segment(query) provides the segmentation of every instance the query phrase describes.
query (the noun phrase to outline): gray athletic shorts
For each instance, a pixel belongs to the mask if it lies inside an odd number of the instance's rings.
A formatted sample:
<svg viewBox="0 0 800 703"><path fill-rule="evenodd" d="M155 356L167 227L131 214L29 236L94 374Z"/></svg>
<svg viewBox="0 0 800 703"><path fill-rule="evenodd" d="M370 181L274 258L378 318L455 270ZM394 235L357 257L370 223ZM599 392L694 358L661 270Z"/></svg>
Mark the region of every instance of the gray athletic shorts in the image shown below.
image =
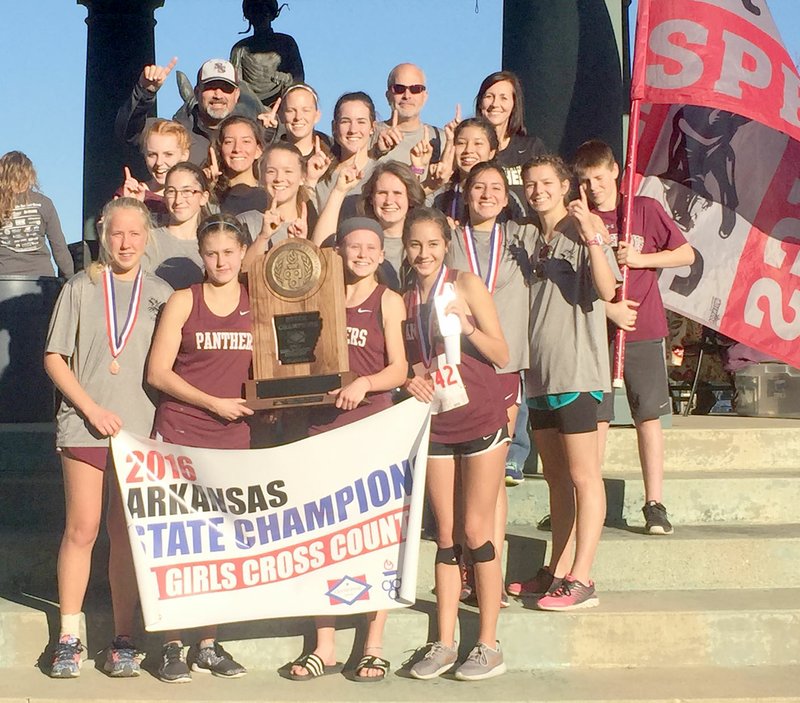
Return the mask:
<svg viewBox="0 0 800 703"><path fill-rule="evenodd" d="M631 342L626 344L624 370L623 374L628 401L632 417L635 423L653 420L670 413L670 401L663 339ZM613 408L613 397L611 393L606 393L598 409L598 422L609 422L614 419ZM611 348L611 357L613 365L613 342Z"/></svg>

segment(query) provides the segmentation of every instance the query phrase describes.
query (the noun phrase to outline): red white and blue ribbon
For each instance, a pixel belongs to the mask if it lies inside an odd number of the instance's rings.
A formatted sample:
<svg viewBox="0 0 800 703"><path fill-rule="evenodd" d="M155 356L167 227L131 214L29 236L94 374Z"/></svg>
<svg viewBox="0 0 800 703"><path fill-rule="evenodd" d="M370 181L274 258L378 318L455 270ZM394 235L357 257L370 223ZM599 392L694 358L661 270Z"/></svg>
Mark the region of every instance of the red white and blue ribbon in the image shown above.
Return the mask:
<svg viewBox="0 0 800 703"><path fill-rule="evenodd" d="M470 270L483 279L489 292L493 294L497 285L498 273L502 256L504 241L503 227L498 223L494 224L490 238L489 257L486 275L482 274L470 225L465 225L463 229L463 240Z"/></svg>
<svg viewBox="0 0 800 703"><path fill-rule="evenodd" d="M461 195L461 185L457 183L453 189L453 196L450 207L450 215L453 220L457 220L458 210L459 203Z"/></svg>
<svg viewBox="0 0 800 703"><path fill-rule="evenodd" d="M135 279L126 318L121 327L118 323L116 315L116 303L113 273L108 266L103 273L103 284L107 337L112 357L115 361L123 350L131 336L137 318L141 300L142 283L143 273L140 267Z"/></svg>
<svg viewBox="0 0 800 703"><path fill-rule="evenodd" d="M432 362L434 345L434 314L432 308L433 297L442 293L447 279L448 270L446 265L442 265L434 284L425 302L431 304L428 313L428 319L427 330L424 329L421 312L422 304L422 294L418 283L415 287L413 297L413 308L411 312L415 320L420 353L425 366L429 368Z"/></svg>

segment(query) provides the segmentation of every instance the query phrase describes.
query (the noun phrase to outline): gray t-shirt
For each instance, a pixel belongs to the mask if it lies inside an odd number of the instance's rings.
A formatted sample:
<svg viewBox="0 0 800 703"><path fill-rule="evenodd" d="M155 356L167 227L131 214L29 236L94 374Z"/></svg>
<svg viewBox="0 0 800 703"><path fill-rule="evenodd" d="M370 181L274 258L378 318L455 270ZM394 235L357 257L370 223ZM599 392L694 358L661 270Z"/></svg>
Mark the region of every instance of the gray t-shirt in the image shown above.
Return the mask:
<svg viewBox="0 0 800 703"><path fill-rule="evenodd" d="M138 435L150 436L155 409L155 391L145 384L145 366L158 314L173 290L166 283L152 274L145 273L142 282L141 302L135 324L127 343L118 358L119 372L115 375L108 371L112 361L106 330L105 308L102 279L93 284L86 272L80 272L65 284L56 303L48 332L46 351L64 356L81 386L96 403L120 416L125 429ZM109 440L99 435L65 397L58 408L56 445L60 447L85 447L106 446ZM124 324L133 290L133 281L115 280L115 306L119 328Z"/></svg>
<svg viewBox="0 0 800 703"><path fill-rule="evenodd" d="M142 262L144 270L153 273L168 283L175 290L187 288L193 284L202 282L204 274L204 265L198 249L198 243L196 239L187 240L178 238L172 235L166 227L160 227L152 230L151 235Z"/></svg>
<svg viewBox="0 0 800 703"><path fill-rule="evenodd" d="M35 191L28 191L17 198L17 203L7 218L0 222L0 275L54 276L54 272L50 257L51 252L60 271L67 278L73 275L74 271L73 261L67 246L58 215L52 202L47 196Z"/></svg>
<svg viewBox="0 0 800 703"><path fill-rule="evenodd" d="M399 277L403 262L405 259L405 251L401 237L392 237L384 236L384 259L392 266Z"/></svg>
<svg viewBox="0 0 800 703"><path fill-rule="evenodd" d="M610 376L606 327L605 305L595 289L591 273L589 249L582 241L572 217L565 217L548 244L537 231L533 245L534 270L530 292L530 366L526 376L526 392L528 397L570 392L610 391ZM612 248L602 244L604 255L619 281L619 271Z"/></svg>
<svg viewBox="0 0 800 703"><path fill-rule="evenodd" d="M388 152L378 158L378 162L393 161L397 161L411 166L411 159L410 152L424 137L424 124L415 130L407 132L400 130L403 136L403 140L396 146ZM444 148L446 139L442 130L427 124L428 130L429 141L438 143L438 149L435 145L434 161L438 161ZM378 123L378 128L375 133L377 141L377 136L381 130L388 128L389 124L385 122Z"/></svg>
<svg viewBox="0 0 800 703"><path fill-rule="evenodd" d="M252 243L260 234L263 223L264 216L262 212L255 210L248 210L236 216L237 220L246 226ZM269 243L268 250L289 237L288 232L289 223L285 222L280 224L270 238Z"/></svg>
<svg viewBox="0 0 800 703"><path fill-rule="evenodd" d="M363 176L361 180L345 197L340 210L338 220L339 223L348 218L353 217L358 215L357 205L360 200L363 187L366 182L370 177L375 168L377 162L371 159L366 164L362 170ZM335 186L338 173L334 170L327 179L318 182L315 188L316 202L316 209L321 214L328 200L330 194Z"/></svg>
<svg viewBox="0 0 800 703"><path fill-rule="evenodd" d="M502 225L504 230L503 245L493 297L502 329L509 348L509 363L497 371L504 373L515 372L528 368L529 350L528 325L529 303L529 293L519 256L527 260L533 250L533 242L538 230L532 225L520 225L514 222L508 222ZM463 227L454 229L445 264L453 268L466 271L471 270L467 254ZM491 232L472 231L480 272L472 271L486 281L490 252Z"/></svg>

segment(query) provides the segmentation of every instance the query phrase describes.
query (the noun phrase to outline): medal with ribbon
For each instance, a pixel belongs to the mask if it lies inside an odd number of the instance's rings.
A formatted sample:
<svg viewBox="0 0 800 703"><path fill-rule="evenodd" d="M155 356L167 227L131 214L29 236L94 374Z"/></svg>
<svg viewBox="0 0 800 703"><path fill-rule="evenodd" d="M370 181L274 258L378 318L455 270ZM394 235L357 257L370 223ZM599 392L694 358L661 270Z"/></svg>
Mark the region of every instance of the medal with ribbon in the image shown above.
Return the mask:
<svg viewBox="0 0 800 703"><path fill-rule="evenodd" d="M138 314L141 298L143 272L140 267L135 279L126 317L121 329L117 321L115 291L113 273L108 266L103 273L103 286L107 337L111 354L113 358L108 371L115 375L119 373L120 369L118 358L125 347L132 333Z"/></svg>
<svg viewBox="0 0 800 703"><path fill-rule="evenodd" d="M486 275L482 274L471 229L469 225L464 226L462 233L466 253L471 272L483 279L489 292L493 294L497 284L498 274L503 251L504 239L503 227L498 223L494 224L490 237L489 246L489 257Z"/></svg>
<svg viewBox="0 0 800 703"><path fill-rule="evenodd" d="M415 320L418 343L421 357L426 368L430 368L433 356L434 342L434 334L433 330L434 320L434 315L432 311L432 302L434 297L442 292L446 283L448 268L443 265L425 302L430 304L428 312L427 325L423 325L422 314L422 296L419 283L415 287L412 299L413 305L409 315Z"/></svg>

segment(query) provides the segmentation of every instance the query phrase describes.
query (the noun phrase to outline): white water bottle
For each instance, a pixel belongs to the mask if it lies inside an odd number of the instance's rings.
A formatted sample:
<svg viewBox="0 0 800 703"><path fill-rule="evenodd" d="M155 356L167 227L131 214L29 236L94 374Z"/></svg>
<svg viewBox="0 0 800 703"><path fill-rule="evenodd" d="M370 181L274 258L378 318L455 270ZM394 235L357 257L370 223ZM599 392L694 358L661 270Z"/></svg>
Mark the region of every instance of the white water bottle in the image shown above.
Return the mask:
<svg viewBox="0 0 800 703"><path fill-rule="evenodd" d="M445 309L456 297L454 285L448 282L444 284L442 292L434 297L434 303L439 329L444 341L446 363L453 365L461 364L461 322L459 316L454 313L445 314Z"/></svg>

